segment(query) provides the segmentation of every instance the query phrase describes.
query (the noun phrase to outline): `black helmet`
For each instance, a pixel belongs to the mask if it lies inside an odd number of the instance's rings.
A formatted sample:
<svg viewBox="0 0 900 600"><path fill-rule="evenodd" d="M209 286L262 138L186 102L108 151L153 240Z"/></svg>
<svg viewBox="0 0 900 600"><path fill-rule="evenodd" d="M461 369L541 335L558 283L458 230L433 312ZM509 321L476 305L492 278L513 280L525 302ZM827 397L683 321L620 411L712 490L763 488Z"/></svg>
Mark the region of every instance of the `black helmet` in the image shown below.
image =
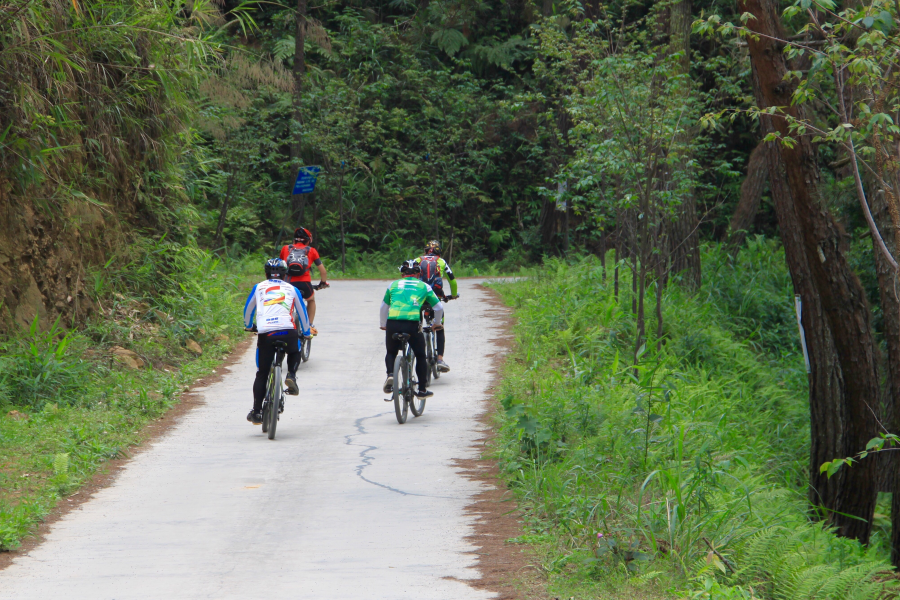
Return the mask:
<svg viewBox="0 0 900 600"><path fill-rule="evenodd" d="M407 260L400 265L399 270L403 275L414 275L420 273L420 267L418 262L414 260Z"/></svg>
<svg viewBox="0 0 900 600"><path fill-rule="evenodd" d="M311 245L312 241L312 235L309 230L302 227L295 229L294 236L295 241L299 240L302 243L306 245Z"/></svg>
<svg viewBox="0 0 900 600"><path fill-rule="evenodd" d="M436 240L432 240L427 243L425 249L425 254L433 254L439 256L443 253L441 247L440 242Z"/></svg>
<svg viewBox="0 0 900 600"><path fill-rule="evenodd" d="M279 258L268 259L265 265L265 269L266 277L270 279L274 276L280 279L284 278L288 271L288 267L285 261Z"/></svg>

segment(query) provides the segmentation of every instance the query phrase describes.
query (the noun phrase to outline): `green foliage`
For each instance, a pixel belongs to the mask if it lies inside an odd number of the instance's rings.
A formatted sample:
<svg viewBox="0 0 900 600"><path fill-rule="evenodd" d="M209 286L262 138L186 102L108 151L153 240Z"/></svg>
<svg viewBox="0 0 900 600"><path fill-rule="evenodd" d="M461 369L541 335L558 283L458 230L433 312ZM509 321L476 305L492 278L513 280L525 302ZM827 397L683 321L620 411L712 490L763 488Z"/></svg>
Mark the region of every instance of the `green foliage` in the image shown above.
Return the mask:
<svg viewBox="0 0 900 600"><path fill-rule="evenodd" d="M501 464L510 484L525 505L533 532L553 539L546 563L551 578L604 581L623 569L633 576L666 571L699 598L838 598L852 581L858 598L880 598L884 590L897 590L883 576L889 569L877 539L870 550L810 523L805 511L806 461L809 436L805 371L797 347L746 327L750 314L769 315L771 324L796 337L788 321L792 299L777 246L759 238L729 266L720 248L712 247L703 255L705 264L719 264L719 272L707 277L699 296L686 296L673 286L665 292L663 346L658 353L653 335L632 365L632 345L635 317L630 313L629 282L625 276L617 302L609 277L595 258L571 264L553 260L527 272L528 280L495 286L515 311L517 348L508 365L500 391L502 407ZM770 361L760 350L778 352L781 363Z"/></svg>
<svg viewBox="0 0 900 600"><path fill-rule="evenodd" d="M7 404L40 410L48 402L60 401L67 403L77 399L90 378L90 367L70 346L76 334L62 331L58 320L44 332L40 327L36 316L26 336L0 342L0 407Z"/></svg>

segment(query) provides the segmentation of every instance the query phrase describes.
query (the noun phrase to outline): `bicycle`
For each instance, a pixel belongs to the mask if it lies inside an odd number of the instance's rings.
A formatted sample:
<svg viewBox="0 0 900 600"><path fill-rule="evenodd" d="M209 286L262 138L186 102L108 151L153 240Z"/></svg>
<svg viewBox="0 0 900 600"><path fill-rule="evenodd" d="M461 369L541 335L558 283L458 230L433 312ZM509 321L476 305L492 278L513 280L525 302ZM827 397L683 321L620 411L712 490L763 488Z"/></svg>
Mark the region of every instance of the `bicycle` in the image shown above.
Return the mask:
<svg viewBox="0 0 900 600"><path fill-rule="evenodd" d="M432 307L426 306L423 310L423 315L424 325L422 329L425 337L427 362L427 374L426 387L430 386L432 380L440 379L440 372L437 367L437 358L438 354L437 347L437 336L434 328L434 312ZM457 296L446 296L441 298L442 302L448 302Z"/></svg>
<svg viewBox="0 0 900 600"><path fill-rule="evenodd" d="M284 409L284 392L282 374L282 363L286 354L287 343L283 341L275 341L272 346L276 349L276 354L273 360L269 375L266 392L262 408L262 431L267 434L269 440L274 440L278 420Z"/></svg>
<svg viewBox="0 0 900 600"><path fill-rule="evenodd" d="M415 355L409 343L410 334L404 333L395 333L393 338L402 342L402 350L395 359L394 370L393 399L396 417L400 425L406 423L409 408L416 417L423 415L426 399L416 397L415 392L418 383L415 377Z"/></svg>
<svg viewBox="0 0 900 600"><path fill-rule="evenodd" d="M301 362L308 362L310 356L311 348L312 335L308 336L304 336L300 332L300 342ZM311 287L317 291L330 287L330 285L326 283L320 283Z"/></svg>

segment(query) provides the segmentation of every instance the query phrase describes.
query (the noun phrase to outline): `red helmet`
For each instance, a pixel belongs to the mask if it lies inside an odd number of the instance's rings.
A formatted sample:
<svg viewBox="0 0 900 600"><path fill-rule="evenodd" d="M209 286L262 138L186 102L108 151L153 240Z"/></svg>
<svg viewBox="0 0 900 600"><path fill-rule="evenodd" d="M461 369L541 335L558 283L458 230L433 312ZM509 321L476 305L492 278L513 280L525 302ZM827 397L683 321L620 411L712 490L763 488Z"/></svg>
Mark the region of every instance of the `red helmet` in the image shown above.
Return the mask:
<svg viewBox="0 0 900 600"><path fill-rule="evenodd" d="M304 244L309 245L312 243L312 235L309 230L302 227L300 227L295 230L294 235L294 240L299 241Z"/></svg>

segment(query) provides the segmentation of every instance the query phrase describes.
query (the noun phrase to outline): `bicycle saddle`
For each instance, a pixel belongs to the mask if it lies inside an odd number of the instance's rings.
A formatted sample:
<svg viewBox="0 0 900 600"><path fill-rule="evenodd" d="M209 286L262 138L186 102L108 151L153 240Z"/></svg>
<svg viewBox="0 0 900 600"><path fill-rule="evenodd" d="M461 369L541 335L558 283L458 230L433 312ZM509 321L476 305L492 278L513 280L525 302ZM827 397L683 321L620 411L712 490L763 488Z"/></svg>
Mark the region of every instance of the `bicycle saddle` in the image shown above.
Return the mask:
<svg viewBox="0 0 900 600"><path fill-rule="evenodd" d="M397 333L393 335L393 339L399 340L403 342L409 341L408 340L411 334L405 333Z"/></svg>
<svg viewBox="0 0 900 600"><path fill-rule="evenodd" d="M286 349L287 347L287 342L280 340L279 340L272 343L272 347L279 349Z"/></svg>

